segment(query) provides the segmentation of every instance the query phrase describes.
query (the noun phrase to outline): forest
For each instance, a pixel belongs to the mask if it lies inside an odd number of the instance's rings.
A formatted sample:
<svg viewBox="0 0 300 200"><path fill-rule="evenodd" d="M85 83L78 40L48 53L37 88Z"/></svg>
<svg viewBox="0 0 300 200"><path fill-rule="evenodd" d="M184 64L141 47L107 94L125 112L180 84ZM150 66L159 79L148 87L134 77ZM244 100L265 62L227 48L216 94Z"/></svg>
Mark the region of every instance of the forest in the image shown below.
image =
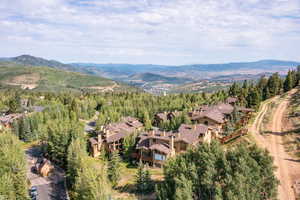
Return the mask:
<svg viewBox="0 0 300 200"><path fill-rule="evenodd" d="M31 112L13 123L11 130L2 129L0 136L0 195L5 195L11 197L8 199L27 199L26 163L22 144L37 142L42 145L44 156L67 171L67 181L72 199L86 200L110 198L119 176L118 171L119 163L124 159L116 153L109 156L102 155L98 160L97 166L88 153L87 142L88 136L84 131L84 120L89 120L98 112L97 126L119 121L121 117L128 116L137 117L150 130L152 126L154 115L159 112L177 110L187 112L198 106L206 104L214 104L225 99L229 96L238 97L240 105L258 109L261 101L282 93L291 89L297 85L300 79L300 66L297 71L290 71L284 79L276 73L269 77L262 77L257 81L246 81L242 83L234 83L228 91L222 90L214 93L184 94L172 94L165 96L156 96L142 92L116 92L112 93L70 92L56 93L14 89L0 89L0 113L23 113L26 107L35 106L41 106L45 108L42 112ZM165 180L156 186L155 190L159 199L275 199L278 182L274 176L272 160L268 153L261 150L254 146L227 150L215 142L210 145L200 145L197 149L191 150L184 154L168 161L164 168ZM140 166L139 175L137 180L143 187L136 189L142 192L153 191L154 187L150 187L149 175L146 169ZM163 128L173 130L186 119L181 116L176 122L171 122ZM26 106L21 102L26 99Z"/></svg>

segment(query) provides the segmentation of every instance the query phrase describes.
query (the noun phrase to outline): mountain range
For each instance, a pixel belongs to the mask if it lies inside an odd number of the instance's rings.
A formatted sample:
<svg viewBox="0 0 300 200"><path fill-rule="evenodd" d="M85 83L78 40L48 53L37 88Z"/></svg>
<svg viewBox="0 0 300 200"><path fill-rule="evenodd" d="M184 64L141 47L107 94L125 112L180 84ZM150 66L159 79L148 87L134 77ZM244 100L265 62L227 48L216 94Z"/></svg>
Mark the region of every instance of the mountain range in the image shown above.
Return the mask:
<svg viewBox="0 0 300 200"><path fill-rule="evenodd" d="M218 64L199 64L175 66L144 64L107 64L85 63L64 63L54 60L49 60L42 58L29 55L22 55L17 57L5 58L0 58L0 63L12 63L26 67L31 66L40 66L53 68L67 71L78 72L99 77L103 77L117 81L122 82L140 87L144 89L149 89L166 87L170 88L179 86L179 85L192 83L192 84L206 80L214 81L215 80L219 80L221 76L223 80L238 80L247 79L250 77L256 77L259 75L268 73L277 72L284 74L290 69L294 68L300 64L300 62L275 60L263 60L252 62L242 62Z"/></svg>

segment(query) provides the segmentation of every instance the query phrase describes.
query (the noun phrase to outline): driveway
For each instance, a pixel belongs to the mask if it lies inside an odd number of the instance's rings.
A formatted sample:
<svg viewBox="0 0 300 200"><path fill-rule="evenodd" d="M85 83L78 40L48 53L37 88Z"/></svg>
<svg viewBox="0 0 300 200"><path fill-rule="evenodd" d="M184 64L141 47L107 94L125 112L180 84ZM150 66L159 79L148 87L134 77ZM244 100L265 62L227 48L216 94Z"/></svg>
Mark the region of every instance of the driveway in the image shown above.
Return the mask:
<svg viewBox="0 0 300 200"><path fill-rule="evenodd" d="M37 159L37 158L41 156L41 152L39 148L40 147L33 147L25 151L27 159L27 177L29 180L31 184L31 186L36 186L38 194L37 199L40 200L64 200L68 199L68 197L65 186L65 175L64 171L57 167L56 166L52 174L48 177L42 177L35 173L34 170L34 166Z"/></svg>

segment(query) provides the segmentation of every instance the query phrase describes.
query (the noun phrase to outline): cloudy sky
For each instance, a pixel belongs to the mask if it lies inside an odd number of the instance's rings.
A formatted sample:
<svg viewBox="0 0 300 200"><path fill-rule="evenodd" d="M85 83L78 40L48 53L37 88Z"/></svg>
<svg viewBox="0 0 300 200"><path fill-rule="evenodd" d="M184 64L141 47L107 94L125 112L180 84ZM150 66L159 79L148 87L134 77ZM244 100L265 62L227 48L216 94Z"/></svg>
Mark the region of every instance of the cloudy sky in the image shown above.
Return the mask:
<svg viewBox="0 0 300 200"><path fill-rule="evenodd" d="M237 61L252 61L262 59L279 59L300 61L300 0L0 0L0 57L16 56L22 54L29 54L46 58L59 60L65 62L129 63L144 63L176 65L198 63L217 63Z"/></svg>

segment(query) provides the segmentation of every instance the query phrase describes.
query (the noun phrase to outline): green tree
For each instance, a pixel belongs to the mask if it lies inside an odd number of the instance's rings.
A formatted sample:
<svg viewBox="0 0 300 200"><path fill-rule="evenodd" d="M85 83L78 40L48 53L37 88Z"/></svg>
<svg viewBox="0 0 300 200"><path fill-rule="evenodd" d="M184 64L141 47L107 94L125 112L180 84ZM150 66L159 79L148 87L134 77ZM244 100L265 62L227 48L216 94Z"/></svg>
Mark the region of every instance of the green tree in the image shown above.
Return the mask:
<svg viewBox="0 0 300 200"><path fill-rule="evenodd" d="M121 160L118 151L113 151L111 157L109 161L108 176L111 182L113 187L116 187L120 179L121 169Z"/></svg>
<svg viewBox="0 0 300 200"><path fill-rule="evenodd" d="M209 199L230 200L237 199L265 200L267 199L272 200L277 198L277 191L278 181L275 176L274 171L275 169L273 165L272 158L267 151L262 150L255 146L247 147L239 146L235 148L224 150L222 146L215 142L209 144L203 144L194 149L190 149L186 154L180 155L168 160L164 167L164 181L156 187L158 199ZM202 163L200 166L198 163Z"/></svg>

